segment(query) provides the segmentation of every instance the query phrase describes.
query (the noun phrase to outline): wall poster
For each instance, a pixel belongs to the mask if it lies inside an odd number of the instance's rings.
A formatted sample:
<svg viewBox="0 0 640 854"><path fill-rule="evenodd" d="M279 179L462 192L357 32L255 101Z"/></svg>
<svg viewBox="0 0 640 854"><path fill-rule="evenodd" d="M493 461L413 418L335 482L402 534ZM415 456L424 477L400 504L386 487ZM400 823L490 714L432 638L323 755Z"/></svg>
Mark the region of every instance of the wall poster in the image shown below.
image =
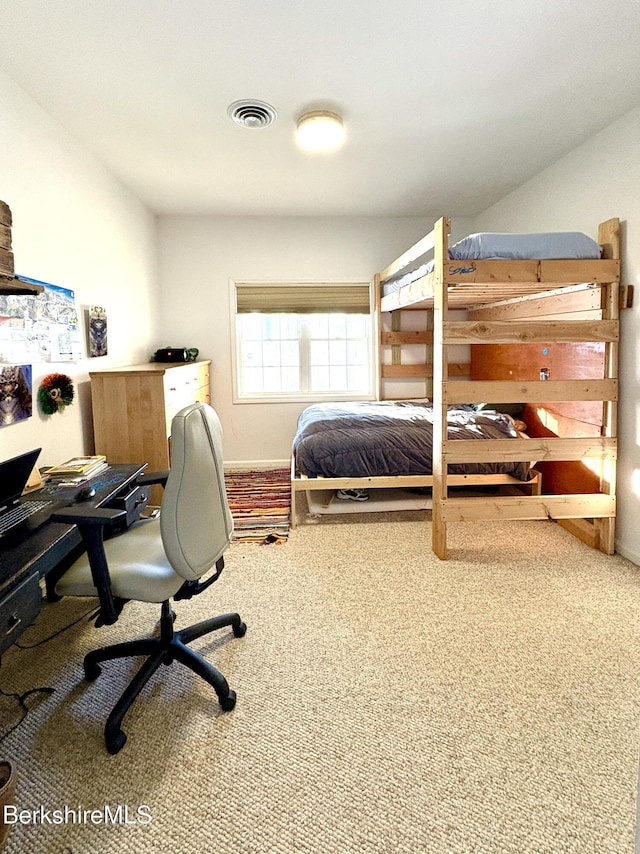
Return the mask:
<svg viewBox="0 0 640 854"><path fill-rule="evenodd" d="M43 293L36 295L0 295L0 362L16 363L21 361L40 362L75 362L82 358L82 351L74 291L21 276L21 279L43 285Z"/></svg>
<svg viewBox="0 0 640 854"><path fill-rule="evenodd" d="M0 365L0 428L22 421L32 415L32 365Z"/></svg>
<svg viewBox="0 0 640 854"><path fill-rule="evenodd" d="M95 357L104 356L108 354L107 341L107 320L105 308L98 306L90 306L89 311L89 322L88 326L89 332L89 353L90 357Z"/></svg>

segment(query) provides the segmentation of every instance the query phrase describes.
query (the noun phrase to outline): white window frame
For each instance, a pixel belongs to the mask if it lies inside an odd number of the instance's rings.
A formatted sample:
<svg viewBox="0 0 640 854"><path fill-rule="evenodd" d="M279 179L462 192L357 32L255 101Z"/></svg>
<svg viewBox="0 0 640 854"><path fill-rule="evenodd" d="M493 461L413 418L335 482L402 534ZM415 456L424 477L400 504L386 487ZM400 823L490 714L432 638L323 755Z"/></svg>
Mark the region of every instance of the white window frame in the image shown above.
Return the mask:
<svg viewBox="0 0 640 854"><path fill-rule="evenodd" d="M273 280L229 279L230 329L231 335L232 397L234 404L279 403L310 403L326 401L376 400L375 390L377 383L376 363L378 330L373 282L360 279L348 280L343 279L337 280L324 279L304 280ZM316 287L322 284L351 286L358 285L366 285L369 290L369 308L370 326L369 351L369 389L367 393L347 393L337 394L333 392L307 394L269 393L240 396L238 384L238 365L237 314L237 286L245 285L270 287L274 285L296 287L307 285Z"/></svg>

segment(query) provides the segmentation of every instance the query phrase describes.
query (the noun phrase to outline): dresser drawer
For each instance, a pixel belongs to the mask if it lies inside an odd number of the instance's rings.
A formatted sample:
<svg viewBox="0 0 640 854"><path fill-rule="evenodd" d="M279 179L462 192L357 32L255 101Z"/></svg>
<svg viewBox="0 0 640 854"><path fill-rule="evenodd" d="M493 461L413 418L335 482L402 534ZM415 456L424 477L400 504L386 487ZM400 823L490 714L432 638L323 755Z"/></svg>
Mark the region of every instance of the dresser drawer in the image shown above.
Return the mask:
<svg viewBox="0 0 640 854"><path fill-rule="evenodd" d="M210 367L208 363L198 365L198 386L204 386L209 387L210 381Z"/></svg>
<svg viewBox="0 0 640 854"><path fill-rule="evenodd" d="M40 589L38 572L35 572L16 587L0 605L0 654L12 644L17 638L35 619L40 611L42 594Z"/></svg>
<svg viewBox="0 0 640 854"><path fill-rule="evenodd" d="M178 369L167 371L164 378L165 409L175 412L197 399L199 387L208 386L208 366L193 365L182 367Z"/></svg>
<svg viewBox="0 0 640 854"><path fill-rule="evenodd" d="M202 386L198 389L194 398L194 402L201 402L205 403L210 404L211 400L210 388L208 384L207 386Z"/></svg>

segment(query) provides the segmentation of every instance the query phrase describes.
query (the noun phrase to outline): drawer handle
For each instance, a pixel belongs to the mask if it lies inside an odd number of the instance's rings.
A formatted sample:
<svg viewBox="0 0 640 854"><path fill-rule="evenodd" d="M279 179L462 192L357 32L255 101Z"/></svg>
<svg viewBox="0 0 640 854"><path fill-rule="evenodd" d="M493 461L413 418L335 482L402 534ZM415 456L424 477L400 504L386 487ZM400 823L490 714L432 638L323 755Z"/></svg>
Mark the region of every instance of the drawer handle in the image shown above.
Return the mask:
<svg viewBox="0 0 640 854"><path fill-rule="evenodd" d="M170 386L169 391L174 392L178 389L175 387L171 387Z"/></svg>
<svg viewBox="0 0 640 854"><path fill-rule="evenodd" d="M10 626L5 633L5 637L10 635L20 624L23 620L16 615L17 614L12 614L9 620Z"/></svg>

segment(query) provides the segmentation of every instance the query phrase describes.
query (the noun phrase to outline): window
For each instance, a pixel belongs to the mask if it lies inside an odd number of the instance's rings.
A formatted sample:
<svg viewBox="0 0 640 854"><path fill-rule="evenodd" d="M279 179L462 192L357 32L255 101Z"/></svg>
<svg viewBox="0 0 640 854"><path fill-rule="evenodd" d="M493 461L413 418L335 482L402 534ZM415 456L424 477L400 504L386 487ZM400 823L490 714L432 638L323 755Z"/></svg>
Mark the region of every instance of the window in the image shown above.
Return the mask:
<svg viewBox="0 0 640 854"><path fill-rule="evenodd" d="M236 400L285 400L370 397L372 392L371 361L372 336L371 332L370 289L369 284L283 284L279 285L236 283L234 287L236 345L235 350Z"/></svg>

